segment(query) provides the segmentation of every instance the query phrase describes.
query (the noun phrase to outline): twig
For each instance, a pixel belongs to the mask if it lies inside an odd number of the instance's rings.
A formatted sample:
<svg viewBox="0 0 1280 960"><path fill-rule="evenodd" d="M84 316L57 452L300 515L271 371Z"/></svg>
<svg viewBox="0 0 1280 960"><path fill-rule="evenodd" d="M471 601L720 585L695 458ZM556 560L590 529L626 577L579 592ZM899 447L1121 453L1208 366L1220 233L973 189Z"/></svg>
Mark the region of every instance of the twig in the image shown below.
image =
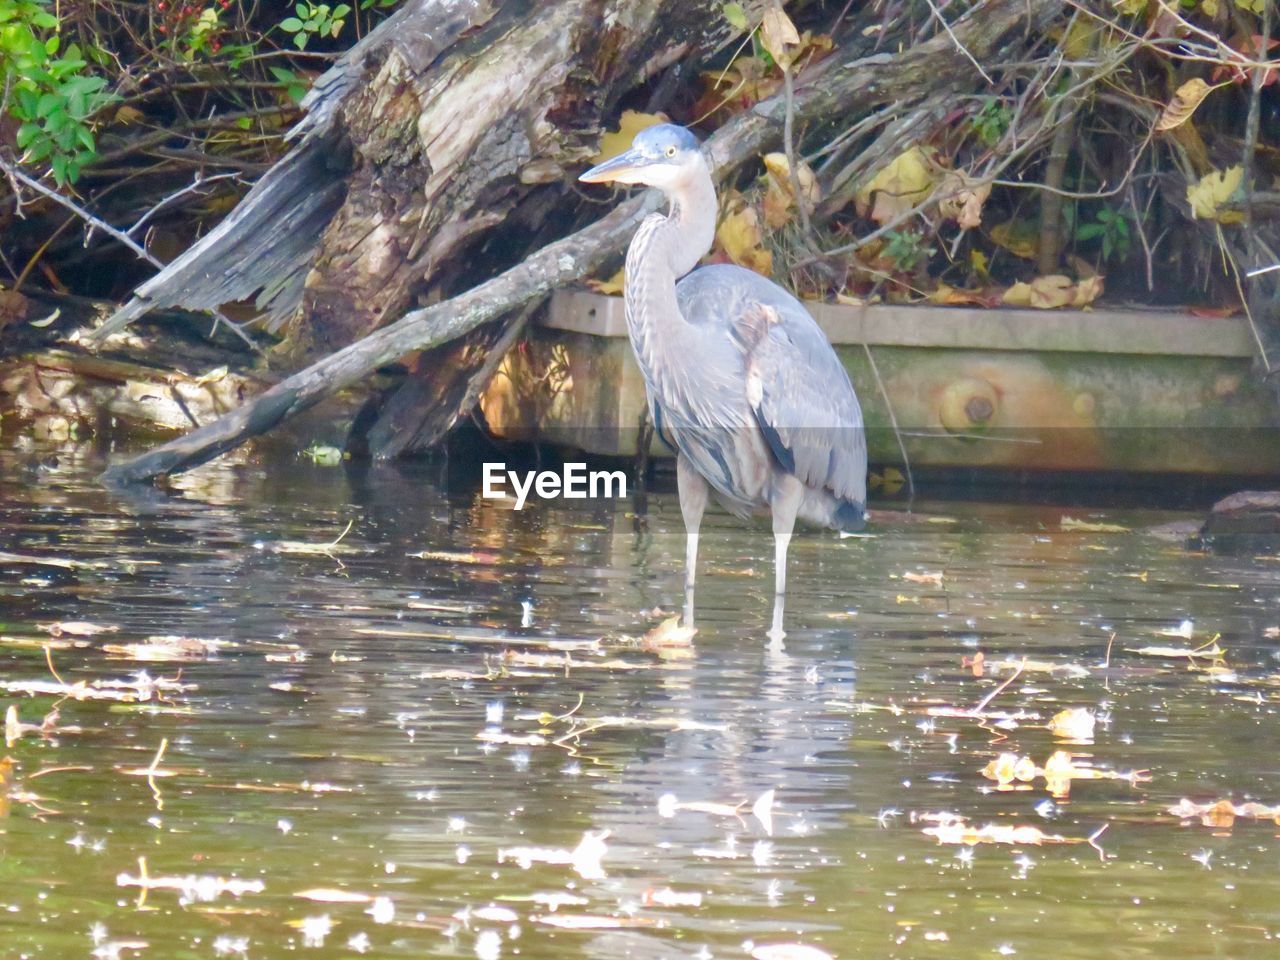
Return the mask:
<svg viewBox="0 0 1280 960"><path fill-rule="evenodd" d="M971 712L975 714L979 714L983 712L988 705L1016 679L1018 678L1025 669L1026 665L1026 658L1024 657L1016 670L973 708Z"/></svg>
<svg viewBox="0 0 1280 960"><path fill-rule="evenodd" d="M915 492L912 472L909 458L888 391L883 381L873 354L868 344L863 341L862 345L887 412L902 459L908 492L908 508L913 501Z"/></svg>
<svg viewBox="0 0 1280 960"><path fill-rule="evenodd" d="M952 29L950 24L941 13L932 0L926 0L932 14L941 24L947 34L951 39L956 47L971 63L988 84L994 86L995 82L965 45L961 42Z"/></svg>

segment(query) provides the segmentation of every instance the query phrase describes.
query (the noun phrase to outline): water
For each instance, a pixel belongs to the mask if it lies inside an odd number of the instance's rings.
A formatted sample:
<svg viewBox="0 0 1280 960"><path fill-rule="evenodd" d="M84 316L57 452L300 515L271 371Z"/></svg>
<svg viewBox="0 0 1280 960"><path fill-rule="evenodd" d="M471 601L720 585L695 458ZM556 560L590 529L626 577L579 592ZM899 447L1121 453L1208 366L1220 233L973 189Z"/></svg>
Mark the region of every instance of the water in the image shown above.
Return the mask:
<svg viewBox="0 0 1280 960"><path fill-rule="evenodd" d="M794 541L784 644L769 643L772 544L766 534L713 514L705 526L694 647L648 651L634 642L681 602L682 531L673 494L654 495L646 532L636 533L626 504L593 503L511 510L466 490L444 494L426 468L326 469L289 464L205 468L179 480L174 495L112 496L93 482L98 464L67 455L54 470L10 453L1 455L0 550L83 565L0 564L0 680L53 682L39 624L78 620L118 629L90 637L62 637L47 654L63 683L131 678L140 668L191 687L139 703L0 694L31 725L59 706L48 731L25 729L6 749L13 761L0 831L0 956L9 957L672 957L771 957L766 947L801 943L839 958L1033 956L1116 958L1268 955L1280 934L1280 842L1271 819L1243 819L1215 828L1165 812L1180 800L1280 803L1277 643L1264 632L1280 623L1278 558L1207 556L1138 532L1063 531L1062 516L1135 528L1192 516L1171 511L921 502L912 516L883 514L867 540L809 534ZM1044 763L1056 749L1132 779L1075 780L1067 798L1052 799L1042 778L1004 790L980 772L1003 751ZM981 827L1029 827L1075 842L951 844L924 834L945 811ZM158 634L229 642L211 657L145 664L104 652ZM979 705L1010 673L973 674L964 657L1030 662L985 710L1025 715L1013 725L947 714ZM1128 652L1143 645L1196 646L1218 635L1230 673ZM1068 706L1097 711L1094 743L1066 745L1043 725ZM565 917L617 929L561 929Z"/></svg>

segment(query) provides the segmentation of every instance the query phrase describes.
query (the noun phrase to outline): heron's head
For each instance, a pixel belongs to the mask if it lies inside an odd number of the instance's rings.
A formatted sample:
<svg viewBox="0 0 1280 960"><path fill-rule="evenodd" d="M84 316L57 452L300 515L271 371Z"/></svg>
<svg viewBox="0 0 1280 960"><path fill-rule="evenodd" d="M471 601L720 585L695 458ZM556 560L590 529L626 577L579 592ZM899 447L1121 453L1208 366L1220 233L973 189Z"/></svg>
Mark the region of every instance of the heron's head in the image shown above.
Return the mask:
<svg viewBox="0 0 1280 960"><path fill-rule="evenodd" d="M636 135L630 149L588 170L579 177L581 181L591 183L612 182L653 186L668 192L678 190L705 165L697 138L686 128L671 124L661 124L644 129Z"/></svg>

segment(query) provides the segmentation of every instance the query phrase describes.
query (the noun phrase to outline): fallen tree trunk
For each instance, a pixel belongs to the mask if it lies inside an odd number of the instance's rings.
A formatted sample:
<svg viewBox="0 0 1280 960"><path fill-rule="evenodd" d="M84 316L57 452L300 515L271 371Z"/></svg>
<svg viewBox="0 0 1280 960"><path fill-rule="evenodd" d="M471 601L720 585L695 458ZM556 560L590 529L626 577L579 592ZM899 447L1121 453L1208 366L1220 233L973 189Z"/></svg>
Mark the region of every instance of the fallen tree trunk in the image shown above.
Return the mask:
<svg viewBox="0 0 1280 960"><path fill-rule="evenodd" d="M200 464L260 433L407 352L444 343L590 273L623 248L644 212L657 208L658 197L647 194L623 204L601 220L571 236L547 246L507 272L452 299L409 314L283 381L253 402L214 423L137 458L112 466L103 476L108 483L138 482ZM797 122L823 121L862 112L895 102L903 106L948 89L972 90L979 78L971 58L998 59L1004 46L1015 47L1057 15L1061 7L1052 0L989 0L955 25L951 31L898 53L862 57L846 49L798 77L791 109ZM788 104L780 94L763 101L722 127L706 144L714 165L721 176L780 141Z"/></svg>

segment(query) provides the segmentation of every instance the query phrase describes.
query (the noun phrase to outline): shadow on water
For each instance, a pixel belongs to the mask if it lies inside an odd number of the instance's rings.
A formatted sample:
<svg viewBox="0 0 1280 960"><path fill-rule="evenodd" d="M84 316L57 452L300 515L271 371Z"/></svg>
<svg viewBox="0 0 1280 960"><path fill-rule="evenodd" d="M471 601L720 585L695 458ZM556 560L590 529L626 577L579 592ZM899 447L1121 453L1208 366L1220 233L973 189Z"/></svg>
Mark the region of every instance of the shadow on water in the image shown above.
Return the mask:
<svg viewBox="0 0 1280 960"><path fill-rule="evenodd" d="M1256 808L1168 809L1181 801L1280 804L1276 756L1280 571L1275 545L1248 557L1195 553L1138 531L1188 514L1165 510L925 500L912 515L882 511L865 539L799 534L792 545L785 645L769 644L773 544L768 532L710 514L704 532L693 645L639 640L682 602L683 534L674 495L657 491L645 530L635 533L626 502L539 504L520 512L477 496L478 484L445 491L434 467L311 468L292 463L207 467L176 480L172 493L108 494L92 480L98 465L74 458L41 471L5 452L0 520L0 680L11 715L0 814L0 936L9 956L306 956L821 957L767 949L797 942L841 958L1018 955L1093 958L1264 954L1280 933L1280 864L1274 819ZM1097 726L1088 742L1069 743L1046 726L1064 708L1086 708ZM1054 792L1043 774L1058 750L1075 776ZM1214 639L1225 654L1160 656L1149 647L1191 650Z"/></svg>

